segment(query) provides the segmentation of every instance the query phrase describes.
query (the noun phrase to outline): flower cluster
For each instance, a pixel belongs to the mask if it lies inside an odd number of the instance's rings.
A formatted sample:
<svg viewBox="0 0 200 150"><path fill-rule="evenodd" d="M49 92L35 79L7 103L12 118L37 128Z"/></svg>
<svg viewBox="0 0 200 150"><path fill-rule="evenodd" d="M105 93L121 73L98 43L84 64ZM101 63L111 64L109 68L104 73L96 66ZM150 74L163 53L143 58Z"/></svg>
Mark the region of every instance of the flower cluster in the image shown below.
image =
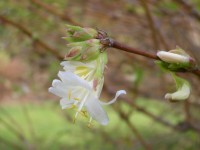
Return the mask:
<svg viewBox="0 0 200 150"><path fill-rule="evenodd" d="M107 103L100 101L100 97L104 83L104 79L103 74L105 66L107 62L107 56L106 52L100 52L103 47L98 39L94 38L97 36L97 31L93 29L89 28L83 28L75 26L68 26L67 32L67 36L65 39L70 43L66 46L70 49L69 50L66 56L66 60L61 63L64 71L59 71L58 76L61 79L54 79L52 83L52 87L49 88L49 92L61 97L60 104L62 109L69 108L75 108L76 112L74 120L76 120L79 114L83 115L83 116L88 118L89 113L89 127L91 124L92 118L98 122L103 125L107 125L109 121L107 114L103 109L101 105L111 104L115 102L118 97L122 94L126 94L127 93L123 90L118 91L113 99Z"/></svg>

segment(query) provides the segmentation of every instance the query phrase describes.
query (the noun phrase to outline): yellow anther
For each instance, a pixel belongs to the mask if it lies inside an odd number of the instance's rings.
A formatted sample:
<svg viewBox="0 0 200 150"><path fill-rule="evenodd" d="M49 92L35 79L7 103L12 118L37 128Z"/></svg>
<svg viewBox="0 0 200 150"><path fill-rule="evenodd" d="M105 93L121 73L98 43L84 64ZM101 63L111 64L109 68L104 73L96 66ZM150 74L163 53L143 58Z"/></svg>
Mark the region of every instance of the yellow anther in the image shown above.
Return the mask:
<svg viewBox="0 0 200 150"><path fill-rule="evenodd" d="M78 98L74 98L74 100L79 101L81 100Z"/></svg>
<svg viewBox="0 0 200 150"><path fill-rule="evenodd" d="M91 116L87 126L88 128L93 129L91 128L95 125L92 124L92 119Z"/></svg>
<svg viewBox="0 0 200 150"><path fill-rule="evenodd" d="M69 90L68 94L68 98L70 101L72 93L71 90Z"/></svg>
<svg viewBox="0 0 200 150"><path fill-rule="evenodd" d="M80 110L81 115L82 115L87 118L88 118L87 111L82 110L81 112Z"/></svg>
<svg viewBox="0 0 200 150"><path fill-rule="evenodd" d="M75 73L76 74L80 75L78 76L83 76L88 74L89 70L89 68L84 66L80 66L76 68Z"/></svg>
<svg viewBox="0 0 200 150"><path fill-rule="evenodd" d="M72 104L70 108L69 109L77 108L76 107L76 105Z"/></svg>

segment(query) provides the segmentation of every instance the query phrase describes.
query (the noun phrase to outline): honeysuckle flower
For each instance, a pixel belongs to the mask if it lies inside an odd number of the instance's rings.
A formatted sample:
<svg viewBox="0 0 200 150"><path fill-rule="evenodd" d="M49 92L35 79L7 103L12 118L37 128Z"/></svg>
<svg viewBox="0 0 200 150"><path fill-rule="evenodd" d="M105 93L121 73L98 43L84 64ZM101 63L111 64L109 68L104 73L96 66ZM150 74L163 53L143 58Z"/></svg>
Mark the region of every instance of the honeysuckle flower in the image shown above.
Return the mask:
<svg viewBox="0 0 200 150"><path fill-rule="evenodd" d="M104 125L108 124L109 120L107 114L103 109L101 105L108 105L114 103L118 97L122 94L126 94L127 93L123 90L117 91L117 92L114 98L110 101L108 103L100 101L100 98L99 100L101 94L104 81L103 72L105 65L105 59L103 55L103 53L99 58L93 61L86 63L75 61L64 61L60 64L63 66L64 71L59 71L58 76L60 80L57 79L53 80L52 87L49 88L49 92L50 92L60 97L61 97L60 104L62 108L62 109L69 108L77 108L77 111L75 115L75 121L79 113L86 117L88 116L87 111L90 116L89 123L89 125L92 119L93 119L100 123L100 124Z"/></svg>
<svg viewBox="0 0 200 150"><path fill-rule="evenodd" d="M174 100L178 101L176 100L185 100L189 97L190 93L190 86L189 82L182 78L178 77L174 74L172 74L174 79L176 83L176 85L177 91L173 93L167 93L165 96L165 98L172 101Z"/></svg>
<svg viewBox="0 0 200 150"><path fill-rule="evenodd" d="M101 105L108 105L114 103L121 94L127 94L124 90L117 91L115 96L112 100L108 102L104 102L100 101L100 96L102 91L104 80L103 74L105 66L107 62L107 55L105 51L103 53L102 49L105 47L101 43L99 39L96 39L98 34L96 30L89 28L82 28L77 26L73 26L67 25L67 37L64 38L69 42L67 43L68 52L65 58L68 61L64 61L60 64L63 66L64 71L59 71L58 76L61 79L55 79L52 83L52 87L49 88L49 92L53 93L61 98L60 103L62 109L69 108L76 108L77 110L74 120L78 117L79 113L85 117L88 117L88 113L90 115L89 124L90 126L92 119L93 119L105 126L109 121L107 114L103 109Z"/></svg>

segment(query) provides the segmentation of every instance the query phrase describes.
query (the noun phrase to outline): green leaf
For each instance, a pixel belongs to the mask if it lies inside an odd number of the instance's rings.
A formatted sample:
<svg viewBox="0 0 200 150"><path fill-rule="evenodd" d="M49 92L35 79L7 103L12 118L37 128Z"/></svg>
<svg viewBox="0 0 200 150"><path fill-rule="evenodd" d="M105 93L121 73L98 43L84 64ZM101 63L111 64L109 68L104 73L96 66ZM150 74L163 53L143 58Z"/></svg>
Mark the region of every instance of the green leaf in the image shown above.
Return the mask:
<svg viewBox="0 0 200 150"><path fill-rule="evenodd" d="M188 69L189 67L190 69L190 64L186 63L169 63L162 61L155 61L156 64L159 65L160 68L164 71L164 70L167 71L174 71L172 72L176 71L174 72L184 71Z"/></svg>

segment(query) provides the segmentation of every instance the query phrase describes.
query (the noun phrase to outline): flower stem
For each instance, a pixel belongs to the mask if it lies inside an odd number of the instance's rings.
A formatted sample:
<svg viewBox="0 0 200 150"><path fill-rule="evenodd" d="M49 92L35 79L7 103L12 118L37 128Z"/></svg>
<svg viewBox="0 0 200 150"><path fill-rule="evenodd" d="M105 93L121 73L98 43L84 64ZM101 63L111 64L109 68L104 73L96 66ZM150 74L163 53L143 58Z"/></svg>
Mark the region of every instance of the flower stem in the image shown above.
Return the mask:
<svg viewBox="0 0 200 150"><path fill-rule="evenodd" d="M147 57L152 59L159 60L160 60L158 56L157 58L157 55L153 53L146 51L134 48L123 44L113 40L112 43L111 47L122 50L122 51L126 51L127 52L136 54Z"/></svg>

